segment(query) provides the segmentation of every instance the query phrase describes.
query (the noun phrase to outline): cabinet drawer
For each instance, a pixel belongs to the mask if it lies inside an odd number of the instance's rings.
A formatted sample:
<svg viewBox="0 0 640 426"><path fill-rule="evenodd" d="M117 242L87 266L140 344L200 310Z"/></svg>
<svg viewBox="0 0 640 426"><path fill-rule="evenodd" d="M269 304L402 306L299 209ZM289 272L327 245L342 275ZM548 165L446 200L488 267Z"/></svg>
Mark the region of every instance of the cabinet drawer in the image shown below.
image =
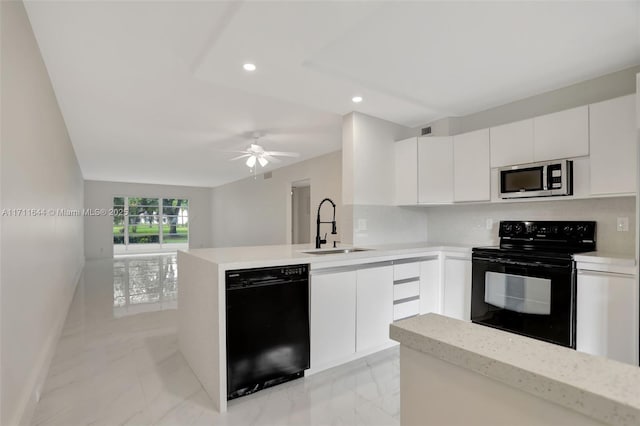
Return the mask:
<svg viewBox="0 0 640 426"><path fill-rule="evenodd" d="M394 284L393 291L394 289L394 301L412 297L419 296L420 293L419 286L420 283L418 278L414 281L406 282L399 284Z"/></svg>
<svg viewBox="0 0 640 426"><path fill-rule="evenodd" d="M394 321L409 317L414 316L419 314L419 299L412 300L394 305L394 312L393 319Z"/></svg>
<svg viewBox="0 0 640 426"><path fill-rule="evenodd" d="M419 278L420 274L420 267L419 262L414 262L410 263L402 263L394 265L394 281L404 280L410 278Z"/></svg>

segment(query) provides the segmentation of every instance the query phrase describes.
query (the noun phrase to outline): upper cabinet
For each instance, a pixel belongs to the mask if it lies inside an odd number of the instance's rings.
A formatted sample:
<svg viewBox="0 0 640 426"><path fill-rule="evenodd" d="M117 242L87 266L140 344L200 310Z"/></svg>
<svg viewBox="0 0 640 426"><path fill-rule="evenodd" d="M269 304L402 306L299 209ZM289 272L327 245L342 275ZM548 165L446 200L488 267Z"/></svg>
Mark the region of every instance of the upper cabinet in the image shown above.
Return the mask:
<svg viewBox="0 0 640 426"><path fill-rule="evenodd" d="M636 107L636 94L490 128L453 136L440 136L414 137L395 143L395 197L397 205L436 204L491 200L491 184L496 185L497 168L536 162L574 158L574 193L577 197L611 195L633 195L636 191L637 130L640 126L636 119L640 114Z"/></svg>
<svg viewBox="0 0 640 426"><path fill-rule="evenodd" d="M453 200L453 148L452 137L438 137L433 136L418 138L418 203L451 203Z"/></svg>
<svg viewBox="0 0 640 426"><path fill-rule="evenodd" d="M534 161L542 161L575 157L585 156L589 155L589 107L586 105L580 107L567 110L534 118Z"/></svg>
<svg viewBox="0 0 640 426"><path fill-rule="evenodd" d="M395 201L397 205L415 205L418 201L418 158L417 137L413 137L395 143Z"/></svg>
<svg viewBox="0 0 640 426"><path fill-rule="evenodd" d="M490 145L489 128L477 131L453 136L454 182L454 201L458 202L465 201L486 201L490 200Z"/></svg>
<svg viewBox="0 0 640 426"><path fill-rule="evenodd" d="M534 162L534 129L533 119L525 120L490 128L490 141L491 167L501 167Z"/></svg>
<svg viewBox="0 0 640 426"><path fill-rule="evenodd" d="M590 105L590 178L591 195L634 193L636 189L636 116L635 95L630 95Z"/></svg>

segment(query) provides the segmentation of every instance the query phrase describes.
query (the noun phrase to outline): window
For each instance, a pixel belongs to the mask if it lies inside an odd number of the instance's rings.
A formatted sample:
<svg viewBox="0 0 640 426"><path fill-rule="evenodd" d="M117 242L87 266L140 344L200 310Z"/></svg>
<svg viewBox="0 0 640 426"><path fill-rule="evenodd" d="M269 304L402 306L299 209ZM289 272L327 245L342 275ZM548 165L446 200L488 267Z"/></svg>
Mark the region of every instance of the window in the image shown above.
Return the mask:
<svg viewBox="0 0 640 426"><path fill-rule="evenodd" d="M113 232L114 254L120 254L132 251L144 252L153 251L169 251L188 246L188 199L178 198L114 197L113 204L116 211L113 221Z"/></svg>

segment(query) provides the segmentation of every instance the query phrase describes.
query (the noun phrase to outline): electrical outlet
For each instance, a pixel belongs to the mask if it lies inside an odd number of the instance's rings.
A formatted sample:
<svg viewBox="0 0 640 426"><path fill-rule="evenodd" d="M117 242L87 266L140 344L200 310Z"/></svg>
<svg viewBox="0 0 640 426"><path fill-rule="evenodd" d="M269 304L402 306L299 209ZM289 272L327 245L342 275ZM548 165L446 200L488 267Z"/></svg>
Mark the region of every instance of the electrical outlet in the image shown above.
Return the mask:
<svg viewBox="0 0 640 426"><path fill-rule="evenodd" d="M620 232L628 232L629 230L629 218L627 217L618 217L617 220L617 231Z"/></svg>
<svg viewBox="0 0 640 426"><path fill-rule="evenodd" d="M487 230L492 230L493 226L493 219L491 218L487 218L486 221L485 226Z"/></svg>
<svg viewBox="0 0 640 426"><path fill-rule="evenodd" d="M358 230L361 231L366 231L367 229L367 220L365 219L359 219L357 220Z"/></svg>

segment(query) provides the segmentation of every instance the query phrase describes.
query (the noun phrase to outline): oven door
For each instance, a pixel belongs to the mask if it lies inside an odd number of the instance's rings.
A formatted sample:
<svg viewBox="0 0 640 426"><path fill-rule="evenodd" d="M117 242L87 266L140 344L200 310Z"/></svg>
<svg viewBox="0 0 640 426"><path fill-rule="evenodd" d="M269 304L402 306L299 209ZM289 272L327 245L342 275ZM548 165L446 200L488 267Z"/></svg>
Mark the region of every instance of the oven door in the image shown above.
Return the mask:
<svg viewBox="0 0 640 426"><path fill-rule="evenodd" d="M576 279L574 262L570 260L536 259L518 259L474 254L472 262L472 295L471 318L474 323L481 324L569 347L575 348L575 307Z"/></svg>

